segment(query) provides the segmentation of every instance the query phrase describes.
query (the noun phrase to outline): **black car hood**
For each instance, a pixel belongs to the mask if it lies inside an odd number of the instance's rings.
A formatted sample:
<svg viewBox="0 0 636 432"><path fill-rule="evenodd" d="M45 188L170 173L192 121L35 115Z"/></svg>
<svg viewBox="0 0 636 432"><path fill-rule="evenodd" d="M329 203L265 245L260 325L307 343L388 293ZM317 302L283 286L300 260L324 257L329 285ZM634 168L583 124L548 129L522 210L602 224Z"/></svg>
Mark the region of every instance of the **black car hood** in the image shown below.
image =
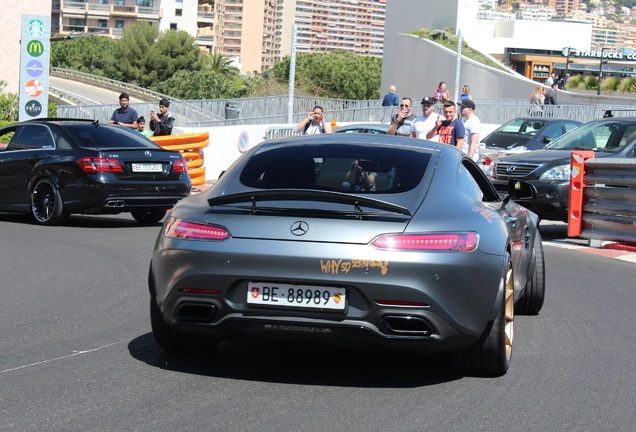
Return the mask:
<svg viewBox="0 0 636 432"><path fill-rule="evenodd" d="M573 150L537 150L535 151L526 152L504 157L499 159L499 163L516 163L539 164L543 164L549 162L554 162L555 164L559 164L559 162L565 163L569 163L572 151Z"/></svg>
<svg viewBox="0 0 636 432"><path fill-rule="evenodd" d="M502 149L506 149L512 146L517 147L523 146L532 139L532 136L523 135L510 133L506 133L487 137L483 142L488 147L494 147Z"/></svg>

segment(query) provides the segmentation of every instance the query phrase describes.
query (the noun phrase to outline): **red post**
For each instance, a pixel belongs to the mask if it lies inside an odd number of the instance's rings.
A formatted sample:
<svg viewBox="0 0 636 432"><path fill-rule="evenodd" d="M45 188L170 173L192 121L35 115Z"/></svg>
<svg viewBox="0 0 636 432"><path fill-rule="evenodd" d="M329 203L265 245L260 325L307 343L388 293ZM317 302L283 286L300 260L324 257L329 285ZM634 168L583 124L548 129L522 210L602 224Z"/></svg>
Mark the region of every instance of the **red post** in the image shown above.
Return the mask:
<svg viewBox="0 0 636 432"><path fill-rule="evenodd" d="M585 171L584 161L595 157L594 151L572 151L571 156L570 184L569 197L568 220L568 236L573 237L577 237L581 234L582 228L582 224L583 200L585 183L584 179Z"/></svg>

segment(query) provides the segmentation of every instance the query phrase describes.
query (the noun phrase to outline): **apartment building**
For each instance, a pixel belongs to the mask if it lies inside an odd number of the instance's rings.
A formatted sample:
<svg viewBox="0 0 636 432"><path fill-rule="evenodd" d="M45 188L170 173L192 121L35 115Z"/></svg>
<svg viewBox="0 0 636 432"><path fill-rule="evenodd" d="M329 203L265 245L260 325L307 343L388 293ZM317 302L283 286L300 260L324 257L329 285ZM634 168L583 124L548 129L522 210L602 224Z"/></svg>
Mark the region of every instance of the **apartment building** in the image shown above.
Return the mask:
<svg viewBox="0 0 636 432"><path fill-rule="evenodd" d="M290 55L292 44L292 25L296 23L297 33L297 52L305 53L314 52L330 52L336 50L351 51L358 54L381 57L383 52L386 0L326 0L318 2L311 0L284 0L279 10L280 14L277 29L280 41L279 51L281 56Z"/></svg>
<svg viewBox="0 0 636 432"><path fill-rule="evenodd" d="M569 16L575 11L579 10L581 6L581 0L548 0L548 7L553 8L556 10L557 15L562 16Z"/></svg>
<svg viewBox="0 0 636 432"><path fill-rule="evenodd" d="M204 52L223 54L231 59L244 72L260 72L273 66L276 60L291 53L293 23L297 26L297 52L329 52L335 50L348 50L359 54L382 57L386 0L325 0L318 2L314 0L52 0L52 27L54 33L67 34L76 32L85 33L99 33L115 38L121 37L124 28L132 25L139 20L149 21L161 30L184 30L191 34Z"/></svg>

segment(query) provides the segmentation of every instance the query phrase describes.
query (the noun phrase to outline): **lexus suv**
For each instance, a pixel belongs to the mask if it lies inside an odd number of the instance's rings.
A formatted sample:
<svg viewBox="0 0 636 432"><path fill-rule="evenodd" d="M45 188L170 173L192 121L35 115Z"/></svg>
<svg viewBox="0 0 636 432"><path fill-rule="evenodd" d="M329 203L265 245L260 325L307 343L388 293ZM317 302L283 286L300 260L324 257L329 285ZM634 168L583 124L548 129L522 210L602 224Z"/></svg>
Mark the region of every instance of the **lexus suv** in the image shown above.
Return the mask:
<svg viewBox="0 0 636 432"><path fill-rule="evenodd" d="M570 166L571 154L573 150L593 150L596 158L636 158L636 118L608 118L589 122L556 139L543 149L500 158L495 164L493 184L501 195L509 194L509 186L520 188L522 184L530 188L532 197L516 199L520 204L539 215L541 219L561 221L567 221L568 213Z"/></svg>

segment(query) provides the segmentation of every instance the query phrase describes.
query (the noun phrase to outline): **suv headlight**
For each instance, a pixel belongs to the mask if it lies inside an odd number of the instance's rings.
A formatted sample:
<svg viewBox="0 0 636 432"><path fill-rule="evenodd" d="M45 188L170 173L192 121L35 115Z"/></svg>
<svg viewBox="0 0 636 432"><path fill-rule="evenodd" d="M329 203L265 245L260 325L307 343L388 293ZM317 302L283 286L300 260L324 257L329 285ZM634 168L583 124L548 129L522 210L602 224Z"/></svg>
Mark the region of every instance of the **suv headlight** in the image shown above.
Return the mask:
<svg viewBox="0 0 636 432"><path fill-rule="evenodd" d="M570 174L570 164L562 165L551 168L540 176L540 180L545 181L564 181L569 180Z"/></svg>

